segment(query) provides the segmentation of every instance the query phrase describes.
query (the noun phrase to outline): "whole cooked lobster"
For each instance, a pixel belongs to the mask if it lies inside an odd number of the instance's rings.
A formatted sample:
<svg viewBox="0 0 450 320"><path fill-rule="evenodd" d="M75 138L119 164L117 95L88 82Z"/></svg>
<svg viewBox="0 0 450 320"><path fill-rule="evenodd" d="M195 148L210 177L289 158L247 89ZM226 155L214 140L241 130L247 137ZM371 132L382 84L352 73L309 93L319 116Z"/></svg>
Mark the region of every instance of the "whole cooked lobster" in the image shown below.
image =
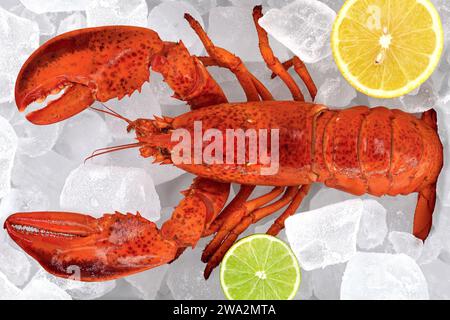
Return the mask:
<svg viewBox="0 0 450 320"><path fill-rule="evenodd" d="M292 94L293 101L274 101L272 95L256 77L251 74L239 58L222 48L215 46L197 21L187 14L186 18L205 46L208 56L192 56L182 43L163 42L154 31L139 27L115 26L83 29L58 36L42 46L27 60L18 77L15 95L19 110L24 111L32 102L45 100L47 96L66 89L63 95L43 108L27 115L28 120L37 125L51 124L71 117L91 106L95 101L104 102L131 94L149 80L150 69L160 73L175 93L175 97L188 103L193 110L179 117L129 120L109 109L102 111L126 121L128 131L136 131L136 143L104 151L109 152L137 146L144 158L153 157L156 162L174 165L197 176L170 219L159 230L156 225L137 214L106 214L98 219L83 214L59 212L14 213L5 221L5 227L14 241L51 273L61 277L70 277L73 265L79 268L81 281L103 281L125 276L171 262L188 247L194 247L201 237L216 234L204 251L202 260L207 263L205 274L206 279L242 232L252 224L286 207L267 233L277 235L289 216L295 213L313 183L319 182L355 195L371 194L376 196L418 193L413 234L425 240L431 228L436 195L436 184L443 162L443 149L437 132L436 115L433 110L424 113L421 119L398 110L360 106L342 110L330 110L326 106L306 102L300 89L288 71L291 66L304 82L313 101L318 90L304 64L297 56L282 64L274 55L269 45L268 36L258 23L263 9L258 5L253 12L261 53L269 69L284 81ZM228 130L264 130L278 135L277 143L265 140L268 157L277 154L277 170L269 174L262 174L262 169L268 169L269 163L260 158L252 159L250 150L245 150L242 163L224 163L225 154L209 151L210 145L203 143L184 150L181 155L185 162L175 161L179 130L195 137L196 122L201 122L201 133L211 130L225 136ZM226 68L234 73L246 94L247 102L229 103L224 93L206 69L211 66ZM255 186L274 186L268 194L249 200ZM218 162L196 161L195 151L210 152ZM241 184L240 191L227 206L231 182ZM243 150L233 143L230 151L235 155Z"/></svg>

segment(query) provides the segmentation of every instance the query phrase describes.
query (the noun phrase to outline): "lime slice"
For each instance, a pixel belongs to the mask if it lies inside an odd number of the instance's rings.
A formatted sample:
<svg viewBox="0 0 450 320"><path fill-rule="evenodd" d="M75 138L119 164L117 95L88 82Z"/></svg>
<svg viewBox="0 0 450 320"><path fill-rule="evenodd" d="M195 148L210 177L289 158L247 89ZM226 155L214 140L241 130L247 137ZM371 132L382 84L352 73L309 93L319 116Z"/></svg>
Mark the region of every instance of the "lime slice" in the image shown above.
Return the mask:
<svg viewBox="0 0 450 320"><path fill-rule="evenodd" d="M292 251L286 243L274 237L263 234L257 234L242 239L233 245L225 256L221 264L220 277L222 288L227 299L232 300L288 300L293 299L299 288L301 277L300 269L296 258Z"/></svg>
<svg viewBox="0 0 450 320"><path fill-rule="evenodd" d="M332 49L335 60L341 72L350 84L358 90L370 96L380 98L392 98L404 95L412 91L428 79L439 63L442 53L444 41L442 25L439 15L433 4L428 0L348 0L343 6L336 19L332 34Z"/></svg>

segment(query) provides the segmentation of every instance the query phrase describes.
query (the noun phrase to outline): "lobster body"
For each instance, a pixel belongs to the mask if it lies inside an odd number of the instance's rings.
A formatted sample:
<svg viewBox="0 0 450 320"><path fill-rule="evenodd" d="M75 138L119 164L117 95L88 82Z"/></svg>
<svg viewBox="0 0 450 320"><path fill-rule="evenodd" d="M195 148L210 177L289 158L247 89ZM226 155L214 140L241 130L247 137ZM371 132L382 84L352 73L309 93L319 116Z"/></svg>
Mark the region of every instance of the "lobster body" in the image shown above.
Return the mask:
<svg viewBox="0 0 450 320"><path fill-rule="evenodd" d="M383 107L371 108L361 106L342 110L331 110L322 105L291 101L270 101L233 104L223 104L192 111L174 119L172 123L172 129L187 129L194 138L194 122L201 122L203 131L214 129L222 132L222 136L226 136L226 130L264 130L268 131L279 129L279 169L272 175L262 175L257 164L232 164L224 166L226 154L220 164L194 164L194 153L190 164L178 164L180 168L199 176L225 182L253 185L290 186L309 184L316 182L357 195L368 193L376 196L406 194L417 192L436 180L442 166L442 145L436 130L424 121L400 110L391 110ZM209 145L203 144L204 149Z"/></svg>

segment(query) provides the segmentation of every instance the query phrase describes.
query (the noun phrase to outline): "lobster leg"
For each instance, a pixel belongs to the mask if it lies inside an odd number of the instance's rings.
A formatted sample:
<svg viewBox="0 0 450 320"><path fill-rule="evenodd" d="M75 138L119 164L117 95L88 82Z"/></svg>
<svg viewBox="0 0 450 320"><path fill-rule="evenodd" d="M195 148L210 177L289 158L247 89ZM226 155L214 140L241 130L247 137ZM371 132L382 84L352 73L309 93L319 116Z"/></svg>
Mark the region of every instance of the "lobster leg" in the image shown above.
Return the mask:
<svg viewBox="0 0 450 320"><path fill-rule="evenodd" d="M226 220L243 205L248 199L251 195L254 190L255 190L256 186L241 185L238 193L235 197L216 219L213 222L210 226L205 232L204 236L208 236L213 234L217 232Z"/></svg>
<svg viewBox="0 0 450 320"><path fill-rule="evenodd" d="M254 78L245 66L240 58L232 54L226 50L215 46L201 26L193 17L188 14L185 14L185 18L199 37L205 47L206 50L215 63L232 71L236 76L244 90L248 101L259 101L259 96L258 91L254 83Z"/></svg>
<svg viewBox="0 0 450 320"><path fill-rule="evenodd" d="M314 82L305 64L299 57L295 56L294 57L289 60L288 60L283 63L283 67L288 71L291 67L294 67L294 70L299 76L305 84L308 90L313 101L314 101L317 94L317 87ZM274 78L277 76L274 72L271 77Z"/></svg>
<svg viewBox="0 0 450 320"><path fill-rule="evenodd" d="M281 230L284 229L286 219L295 213L300 206L304 199L308 194L310 190L311 185L304 185L306 186L301 186L291 203L286 210L280 217L276 219L272 226L271 226L267 232L267 234L274 236L278 235Z"/></svg>
<svg viewBox="0 0 450 320"><path fill-rule="evenodd" d="M254 85L259 95L263 101L271 101L275 99L273 97L269 90L265 87L263 83L252 74L250 72L250 78L251 76ZM213 66L225 68L231 71L230 66L226 66L217 62L216 60L210 57L199 57L200 61L202 61L203 64L208 67Z"/></svg>
<svg viewBox="0 0 450 320"><path fill-rule="evenodd" d="M270 192L262 196L250 201L246 202L239 206L238 204L232 207L227 215L226 219L223 223L213 239L207 246L204 251L202 257L202 261L204 262L208 261L213 253L214 253L231 230L234 229L244 216L252 212L256 209L272 201L278 197L283 191L283 187L277 187Z"/></svg>
<svg viewBox="0 0 450 320"><path fill-rule="evenodd" d="M283 80L291 92L294 100L299 101L305 101L304 96L300 89L294 80L284 67L277 57L275 56L273 51L270 46L268 37L267 33L258 23L259 19L263 17L262 10L262 6L256 6L253 10L253 16L254 22L256 27L259 40L259 45L262 56L268 67L273 72Z"/></svg>
<svg viewBox="0 0 450 320"><path fill-rule="evenodd" d="M265 207L250 211L251 210L246 211L243 217L238 216L240 219L233 228L229 230L226 236L209 260L205 269L204 275L207 280L214 268L218 266L223 257L239 236L243 232L252 224L257 222L279 210L289 204L297 193L298 187L288 187L281 198L275 202Z"/></svg>

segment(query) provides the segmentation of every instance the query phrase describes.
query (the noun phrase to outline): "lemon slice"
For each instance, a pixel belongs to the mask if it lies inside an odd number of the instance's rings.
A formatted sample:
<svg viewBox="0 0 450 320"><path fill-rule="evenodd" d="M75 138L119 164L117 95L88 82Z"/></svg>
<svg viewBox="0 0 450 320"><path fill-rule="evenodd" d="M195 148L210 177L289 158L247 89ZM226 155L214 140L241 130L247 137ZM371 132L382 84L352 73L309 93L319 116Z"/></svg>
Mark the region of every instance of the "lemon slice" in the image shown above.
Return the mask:
<svg viewBox="0 0 450 320"><path fill-rule="evenodd" d="M227 299L232 300L289 300L294 298L299 288L301 277L300 270L297 259L287 244L277 238L263 234L256 234L243 239L232 246L225 256L221 264L220 277L222 288Z"/></svg>
<svg viewBox="0 0 450 320"><path fill-rule="evenodd" d="M438 64L443 50L444 39L441 20L437 11L430 0L348 0L343 6L336 19L332 33L332 49L336 63L346 80L359 91L373 97L380 98L392 98L404 95L412 91L428 79Z"/></svg>

